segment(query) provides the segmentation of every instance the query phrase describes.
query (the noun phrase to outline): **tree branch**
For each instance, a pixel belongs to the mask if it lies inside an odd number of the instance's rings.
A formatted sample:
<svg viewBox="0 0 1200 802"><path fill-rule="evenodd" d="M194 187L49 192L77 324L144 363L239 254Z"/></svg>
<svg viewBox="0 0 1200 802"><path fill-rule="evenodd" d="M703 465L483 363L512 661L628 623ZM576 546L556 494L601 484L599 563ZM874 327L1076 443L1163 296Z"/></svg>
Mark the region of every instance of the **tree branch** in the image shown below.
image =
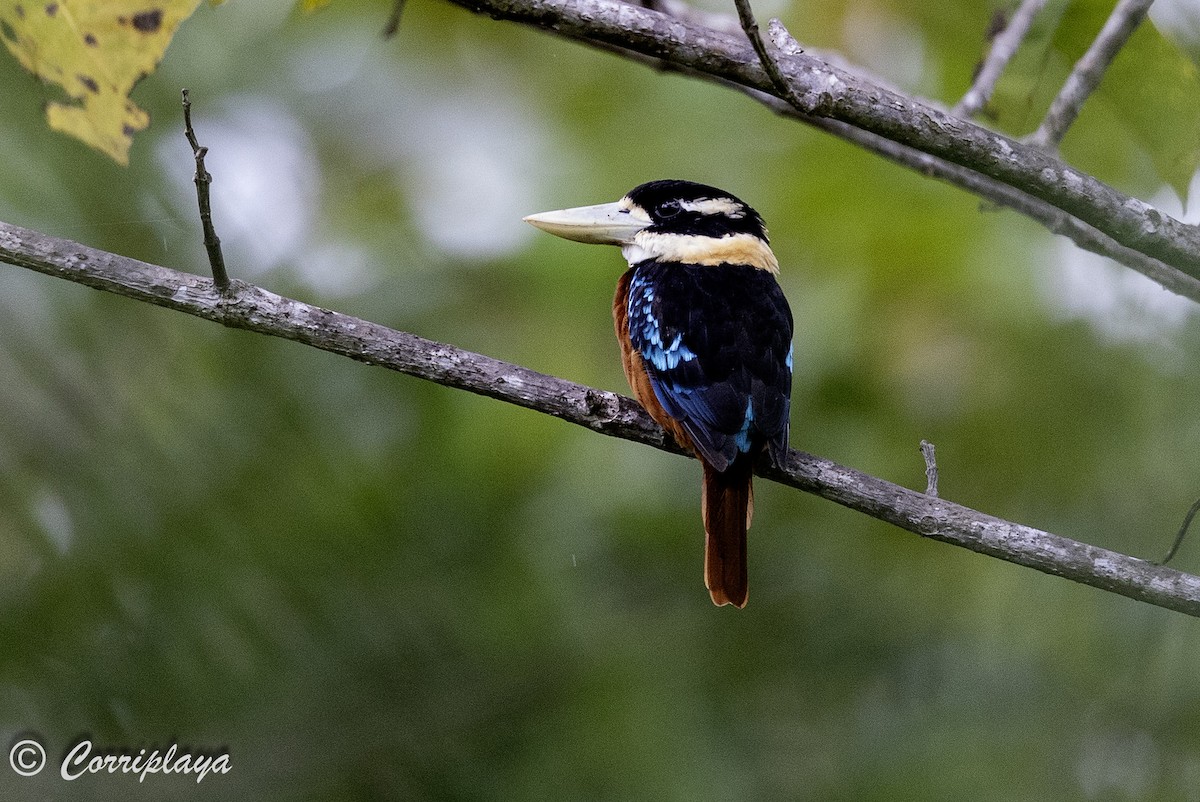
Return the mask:
<svg viewBox="0 0 1200 802"><path fill-rule="evenodd" d="M212 280L123 257L0 222L0 261L238 328L301 342L319 349L539 411L596 431L680 454L680 450L632 400L359 319L283 297L235 279L225 295L217 290ZM918 534L1190 615L1200 617L1200 577L1007 521L879 479L802 452L790 451L783 467L761 466L761 476L817 495Z"/></svg>
<svg viewBox="0 0 1200 802"><path fill-rule="evenodd" d="M1108 20L1087 51L1075 65L1063 87L1055 98L1039 128L1029 139L1031 144L1045 148L1056 148L1070 126L1077 117L1085 101L1099 84L1105 71L1146 15L1153 0L1119 0Z"/></svg>
<svg viewBox="0 0 1200 802"><path fill-rule="evenodd" d="M837 135L889 160L971 192L988 201L1018 212L1040 223L1053 233L1067 237L1082 249L1110 258L1146 276L1166 289L1200 303L1200 280L1178 270L1154 258L1120 244L1102 232L1053 205L971 170L834 120L803 115L775 97L761 94L765 103L782 114L796 117L813 126Z"/></svg>
<svg viewBox="0 0 1200 802"><path fill-rule="evenodd" d="M1053 205L975 171L936 157L862 129L832 119L804 114L791 103L770 94L727 82L723 82L757 100L782 115L789 116L840 137L893 162L961 188L997 205L1014 210L1040 223L1052 232L1066 237L1085 250L1110 258L1144 275L1169 290L1200 303L1200 280L1182 272L1154 258L1120 244L1104 233ZM772 19L769 28L778 48L785 53L800 53L801 48L779 21Z"/></svg>
<svg viewBox="0 0 1200 802"><path fill-rule="evenodd" d="M1146 276L1168 290L1200 303L1200 280L1140 252L1121 245L1104 233L1053 205L980 173L898 143L868 131L828 118L807 114L796 108L794 102L745 85L703 74L692 69L610 45L598 44L597 47L658 69L707 80L740 92L779 114L792 118L846 140L895 163L977 195L990 203L1016 211L1040 223L1053 233L1070 238L1078 247L1114 260ZM784 54L806 53L777 18L769 22L769 32L777 50ZM685 13L684 20L701 14L720 29L742 30L735 19L693 10ZM658 0L657 6L664 7L676 0Z"/></svg>
<svg viewBox="0 0 1200 802"><path fill-rule="evenodd" d="M1200 279L1200 231L1069 166L1051 154L950 115L926 103L890 91L804 53L781 53L776 63L807 114L838 121L978 173L1050 205L1088 225L1121 246L1151 257ZM616 0L449 0L456 5L497 18L516 21L597 46L623 48L700 74L771 94L778 92L745 40Z"/></svg>
<svg viewBox="0 0 1200 802"><path fill-rule="evenodd" d="M965 118L972 117L986 106L1003 71L1031 30L1035 18L1046 4L1047 0L1024 0L1003 29L995 35L989 52L981 65L972 85L952 111L955 115Z"/></svg>

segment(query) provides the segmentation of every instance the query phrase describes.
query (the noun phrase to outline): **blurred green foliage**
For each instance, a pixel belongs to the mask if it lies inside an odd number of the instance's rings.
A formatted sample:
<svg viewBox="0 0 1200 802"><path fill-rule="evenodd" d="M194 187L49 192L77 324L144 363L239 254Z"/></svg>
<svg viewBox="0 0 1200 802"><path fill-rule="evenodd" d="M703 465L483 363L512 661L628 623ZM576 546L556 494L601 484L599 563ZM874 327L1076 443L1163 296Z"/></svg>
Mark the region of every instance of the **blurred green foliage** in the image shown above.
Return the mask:
<svg viewBox="0 0 1200 802"><path fill-rule="evenodd" d="M0 763L0 797L7 799L1049 799L1194 798L1200 785L1200 645L1194 620L909 535L819 500L760 481L751 547L751 602L745 611L713 608L702 586L698 465L498 403L0 265L0 727L5 748L23 731L40 733L54 764L75 736L133 749L170 742L230 749L230 774L189 777L20 777ZM154 115L124 170L44 127L39 109L49 92L0 59L0 218L169 267L206 272L177 100L186 85L214 181L214 213L231 273L273 290L600 387L624 390L608 309L620 255L540 236L519 221L527 212L614 199L642 180L675 176L720 185L751 201L768 220L797 322L793 445L909 486L924 487L919 440L936 442L946 498L1125 553L1159 556L1200 487L1200 332L1190 304L1054 239L1039 226L773 115L738 95L435 2L411 2L396 40L379 39L389 3L341 2L314 16L295 16L286 2L202 6L134 97ZM965 89L995 3L914 4L891 0L847 0L772 8L802 41L839 50L910 89L951 103ZM1138 131L1114 117L1081 119L1068 152L1106 181L1171 205ZM1188 544L1178 567L1197 570L1200 547Z"/></svg>
<svg viewBox="0 0 1200 802"><path fill-rule="evenodd" d="M1144 173L1143 180L1168 183L1183 199L1200 162L1200 72L1193 60L1200 52L1198 48L1190 57L1186 47L1172 42L1187 34L1177 23L1164 34L1152 21L1138 26L1108 68L1103 79L1082 109L1079 124L1069 131L1063 145L1066 157L1086 171L1108 175L1131 158L1150 159L1155 169L1151 172L1140 167L1124 171L1126 175ZM1075 64L1087 51L1112 12L1114 4L1108 0L1051 0L1039 15L1027 41L999 83L990 110L998 123L1018 135L1035 126ZM1200 24L1200 11L1188 0L1174 0L1166 6L1190 9L1192 24Z"/></svg>

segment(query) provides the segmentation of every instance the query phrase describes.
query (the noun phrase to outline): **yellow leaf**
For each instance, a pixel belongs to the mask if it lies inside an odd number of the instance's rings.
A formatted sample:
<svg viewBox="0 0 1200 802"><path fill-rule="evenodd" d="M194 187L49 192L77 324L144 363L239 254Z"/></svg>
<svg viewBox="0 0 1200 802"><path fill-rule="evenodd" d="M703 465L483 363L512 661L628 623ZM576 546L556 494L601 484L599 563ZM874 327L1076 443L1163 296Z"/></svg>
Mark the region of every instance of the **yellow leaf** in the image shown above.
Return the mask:
<svg viewBox="0 0 1200 802"><path fill-rule="evenodd" d="M302 10L306 13L312 13L328 5L332 0L303 0L302 4Z"/></svg>
<svg viewBox="0 0 1200 802"><path fill-rule="evenodd" d="M62 86L70 102L50 101L46 113L51 128L68 133L126 166L133 134L148 126L149 116L128 98L136 82L156 68L180 23L192 14L201 0L0 0L0 38L25 69L47 82Z"/></svg>

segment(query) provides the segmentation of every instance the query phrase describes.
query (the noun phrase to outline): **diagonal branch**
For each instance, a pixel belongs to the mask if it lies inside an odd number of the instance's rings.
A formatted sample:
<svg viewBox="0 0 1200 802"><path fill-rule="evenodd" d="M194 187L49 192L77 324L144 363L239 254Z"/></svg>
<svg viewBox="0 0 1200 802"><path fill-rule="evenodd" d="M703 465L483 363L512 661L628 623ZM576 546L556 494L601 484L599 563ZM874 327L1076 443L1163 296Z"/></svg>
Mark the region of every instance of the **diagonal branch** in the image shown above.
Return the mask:
<svg viewBox="0 0 1200 802"><path fill-rule="evenodd" d="M1080 248L1114 260L1146 276L1166 289L1200 303L1200 280L1141 252L1122 245L1104 233L1053 205L974 171L836 120L803 114L788 103L772 95L738 86L734 86L780 114L792 117L851 142L888 160L973 193L989 202L1018 212L1040 223L1052 232L1069 238Z"/></svg>
<svg viewBox="0 0 1200 802"><path fill-rule="evenodd" d="M1200 280L1145 254L1122 245L1104 233L1053 205L978 172L893 141L872 132L825 117L806 114L797 108L795 102L745 85L699 73L693 69L612 46L597 46L659 70L705 79L742 93L779 114L792 118L846 140L895 163L962 189L1000 207L1009 208L1040 223L1053 233L1067 237L1082 249L1112 259L1146 276L1168 290L1200 303ZM769 22L769 31L777 51L786 54L806 53L777 18ZM722 29L741 30L736 24L722 24L730 18L705 13L704 17ZM687 20L701 12L684 11ZM657 0L660 7L668 6L668 0Z"/></svg>
<svg viewBox="0 0 1200 802"><path fill-rule="evenodd" d="M1085 101L1099 84L1107 68L1145 17L1154 0L1120 0L1091 46L1075 65L1063 87L1055 98L1039 128L1029 139L1030 143L1042 148L1056 148L1070 126L1077 117Z"/></svg>
<svg viewBox="0 0 1200 802"><path fill-rule="evenodd" d="M208 279L156 266L0 222L0 261L238 328L292 340L347 357L542 412L602 433L679 454L679 450L632 400L336 312L295 301L235 279L224 295ZM923 494L798 451L790 451L784 467L761 467L759 475L820 496L920 535L1200 618L1200 577L990 516L931 495Z"/></svg>
<svg viewBox="0 0 1200 802"><path fill-rule="evenodd" d="M1121 245L1200 279L1200 231L1067 165L1052 154L952 116L930 105L879 86L804 53L786 53L776 60L805 113L835 120L970 170L1017 189L1074 217ZM603 47L614 46L694 71L706 77L773 94L778 91L745 40L616 0L449 0L471 10L541 28L558 35Z"/></svg>
<svg viewBox="0 0 1200 802"><path fill-rule="evenodd" d="M955 115L965 118L972 117L986 106L1003 71L1031 30L1035 18L1046 4L1047 0L1024 0L1008 23L993 39L992 46L977 73L972 85L952 111Z"/></svg>

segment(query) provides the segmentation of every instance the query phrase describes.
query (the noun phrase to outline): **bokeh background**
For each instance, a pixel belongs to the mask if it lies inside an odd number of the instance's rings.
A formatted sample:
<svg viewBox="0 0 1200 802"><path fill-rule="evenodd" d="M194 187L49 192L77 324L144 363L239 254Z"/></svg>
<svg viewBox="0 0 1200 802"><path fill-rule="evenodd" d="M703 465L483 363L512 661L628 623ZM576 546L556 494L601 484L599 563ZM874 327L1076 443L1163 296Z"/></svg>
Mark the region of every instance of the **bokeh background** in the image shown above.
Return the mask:
<svg viewBox="0 0 1200 802"><path fill-rule="evenodd" d="M1200 625L1188 618L910 535L813 497L760 481L751 544L751 604L743 611L713 608L702 585L698 466L694 462L593 434L539 414L0 265L0 737L37 732L55 763L80 734L111 748L180 744L229 749L233 770L197 784L192 777L18 777L0 760L3 799L1200 799ZM0 57L0 219L177 269L206 273L178 96L188 86L214 178L215 217L232 274L288 295L595 386L625 391L608 311L620 254L543 236L520 221L529 212L611 200L652 177L690 178L733 190L767 218L797 323L792 445L905 485L924 487L919 440L937 443L943 496L1003 517L1137 556L1159 557L1200 488L1200 324L1194 306L1020 218L773 114L736 94L430 0L411 0L396 38L380 38L390 3L340 2L306 17L281 0L203 5L133 97L154 115L125 170L43 126L41 105L54 94ZM995 2L795 1L757 6L761 18L779 14L802 42L836 50L908 91L951 103L967 88ZM1184 215L1128 105L1095 97L1065 144L1066 157L1121 189ZM1033 129L1070 63L1068 45L1026 58L1001 87L997 124L1020 135ZM1200 571L1200 544L1190 543L1177 566ZM1147 85L1172 86L1179 76L1140 74ZM1078 19L1066 29L1079 43L1091 34ZM1175 33L1190 24L1176 3Z"/></svg>

